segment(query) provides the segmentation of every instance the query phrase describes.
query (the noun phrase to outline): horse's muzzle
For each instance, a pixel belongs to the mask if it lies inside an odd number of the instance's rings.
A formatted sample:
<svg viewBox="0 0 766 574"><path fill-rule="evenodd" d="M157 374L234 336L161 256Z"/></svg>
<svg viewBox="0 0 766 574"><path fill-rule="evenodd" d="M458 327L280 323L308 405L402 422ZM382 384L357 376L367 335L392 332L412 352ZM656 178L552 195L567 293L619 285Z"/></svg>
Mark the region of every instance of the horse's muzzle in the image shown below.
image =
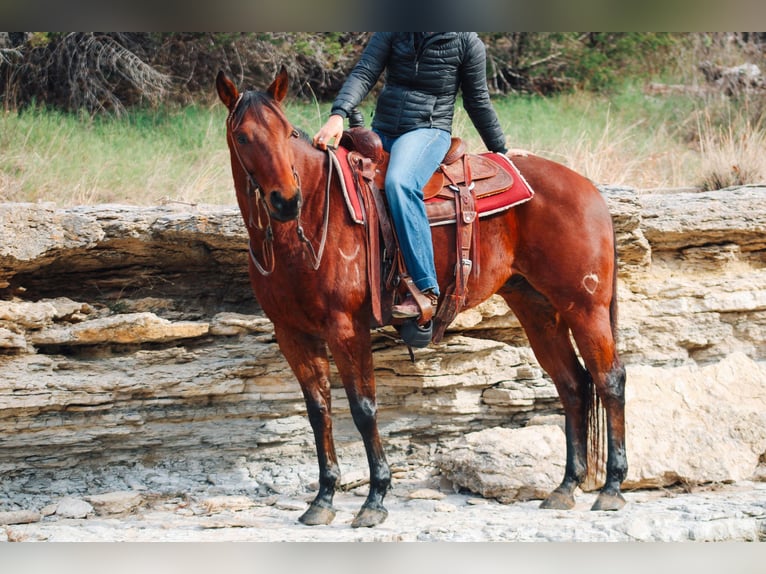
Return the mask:
<svg viewBox="0 0 766 574"><path fill-rule="evenodd" d="M294 194L290 198L286 198L281 191L275 190L269 194L269 201L272 217L279 221L285 222L297 219L302 205L302 195L300 189L296 189Z"/></svg>

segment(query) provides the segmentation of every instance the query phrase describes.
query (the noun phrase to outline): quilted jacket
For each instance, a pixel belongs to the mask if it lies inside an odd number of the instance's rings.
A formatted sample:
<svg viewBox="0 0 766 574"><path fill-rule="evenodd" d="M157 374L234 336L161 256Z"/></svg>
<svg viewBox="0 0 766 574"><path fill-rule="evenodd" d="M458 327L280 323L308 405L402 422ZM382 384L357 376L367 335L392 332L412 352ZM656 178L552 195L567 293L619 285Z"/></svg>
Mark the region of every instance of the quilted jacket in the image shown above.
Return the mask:
<svg viewBox="0 0 766 574"><path fill-rule="evenodd" d="M457 92L462 91L463 104L484 143L490 151L505 152L506 148L503 131L490 101L486 80L486 49L480 38L473 32L445 32L428 34L418 37L417 33L395 32L380 32L373 35L334 101L331 113L347 118L375 85L385 69L385 84L378 98L372 125L373 129L393 138L414 129L425 127L441 129L451 133Z"/></svg>

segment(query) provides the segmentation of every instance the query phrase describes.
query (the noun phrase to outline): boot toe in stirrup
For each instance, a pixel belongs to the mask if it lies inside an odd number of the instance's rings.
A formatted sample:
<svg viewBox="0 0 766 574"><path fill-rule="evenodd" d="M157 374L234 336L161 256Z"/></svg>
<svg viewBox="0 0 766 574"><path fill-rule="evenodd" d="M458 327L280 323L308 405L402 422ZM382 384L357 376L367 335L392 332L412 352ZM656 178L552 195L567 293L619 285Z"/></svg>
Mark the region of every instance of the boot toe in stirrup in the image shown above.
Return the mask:
<svg viewBox="0 0 766 574"><path fill-rule="evenodd" d="M414 299L409 295L400 303L391 308L392 317L399 319L406 319L415 318L420 316L420 310Z"/></svg>

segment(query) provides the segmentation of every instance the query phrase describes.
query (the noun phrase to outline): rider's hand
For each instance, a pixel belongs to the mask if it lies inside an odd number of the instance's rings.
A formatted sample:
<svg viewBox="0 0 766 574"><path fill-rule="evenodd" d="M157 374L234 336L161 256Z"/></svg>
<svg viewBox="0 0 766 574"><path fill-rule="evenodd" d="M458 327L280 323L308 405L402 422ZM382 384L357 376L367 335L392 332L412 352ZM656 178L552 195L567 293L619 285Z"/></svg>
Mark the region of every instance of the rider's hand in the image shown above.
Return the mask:
<svg viewBox="0 0 766 574"><path fill-rule="evenodd" d="M339 115L331 115L327 121L313 138L314 145L320 149L325 150L329 144L330 145L338 146L344 129L344 118Z"/></svg>

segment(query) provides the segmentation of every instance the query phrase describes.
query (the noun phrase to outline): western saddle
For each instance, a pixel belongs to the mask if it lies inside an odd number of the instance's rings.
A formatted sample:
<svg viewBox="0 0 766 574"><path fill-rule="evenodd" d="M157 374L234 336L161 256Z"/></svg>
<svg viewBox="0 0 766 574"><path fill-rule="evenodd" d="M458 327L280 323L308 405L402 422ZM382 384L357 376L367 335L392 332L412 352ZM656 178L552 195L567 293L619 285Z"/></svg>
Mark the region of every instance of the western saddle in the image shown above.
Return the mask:
<svg viewBox="0 0 766 574"><path fill-rule="evenodd" d="M432 342L440 342L448 325L464 307L470 273L479 274L478 223L476 199L508 189L513 183L512 176L493 162L479 155L467 154L464 142L458 138L452 138L451 145L444 159L423 190L429 219L434 224L444 221L454 221L456 226L456 265L452 282L443 291L441 304L435 313L428 299L414 284L406 270L398 248L395 231L389 217L385 196L383 192L389 156L383 149L379 136L372 131L362 127L352 127L344 132L340 145L347 149L356 189L364 208L368 232L368 277L371 286L374 322L381 326L390 323L390 309L396 293L412 295L422 312L418 324L424 325L433 319Z"/></svg>

